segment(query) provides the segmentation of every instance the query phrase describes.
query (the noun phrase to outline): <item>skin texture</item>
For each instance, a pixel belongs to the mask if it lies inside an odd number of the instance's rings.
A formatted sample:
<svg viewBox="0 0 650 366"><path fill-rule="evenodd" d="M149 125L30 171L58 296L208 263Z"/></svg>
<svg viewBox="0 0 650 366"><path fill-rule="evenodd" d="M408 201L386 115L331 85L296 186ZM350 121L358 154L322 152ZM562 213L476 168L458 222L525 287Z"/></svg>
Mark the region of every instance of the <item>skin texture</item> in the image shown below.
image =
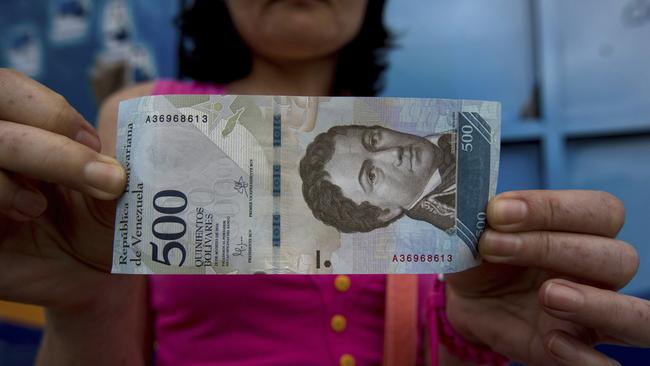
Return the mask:
<svg viewBox="0 0 650 366"><path fill-rule="evenodd" d="M311 61L317 58L329 57L340 49L340 45L350 42L358 32L361 26L367 2L362 0L227 0L226 3L238 32L258 57L282 63L289 61Z"/></svg>
<svg viewBox="0 0 650 366"><path fill-rule="evenodd" d="M98 152L102 145L95 131L62 97L25 76L9 70L0 69L0 165L0 265L4 269L0 281L0 299L45 305L47 321L39 364L58 365L88 364L90 357L112 360L115 364L127 359L133 365L144 364L148 356L146 342L146 284L140 276L131 278L111 276L106 271L110 268L114 210L114 198L121 193L125 180L124 171L114 159ZM99 177L87 178L88 167L97 162L109 164L106 170L98 172ZM133 336L132 343L120 336L122 324L127 324ZM114 341L105 343L87 336L91 330Z"/></svg>
<svg viewBox="0 0 650 366"><path fill-rule="evenodd" d="M491 228L480 238L479 251L487 263L465 272L448 276L448 315L452 323L464 336L478 343L488 344L495 350L527 365L612 365L611 361L590 346L604 342L646 347L650 344L650 302L615 293L632 279L639 265L638 255L632 246L614 238L624 223L624 208L619 200L604 192L582 191L523 191L503 193L490 202L488 208L488 221Z"/></svg>
<svg viewBox="0 0 650 366"><path fill-rule="evenodd" d="M344 196L350 198L358 204L366 201L374 205L389 211L383 219L387 221L400 214L417 200L433 173L440 164L440 149L424 138L380 127L368 129L353 127L347 129L346 135L337 135L334 140L335 149L331 159L324 167L330 176L329 180L340 187Z"/></svg>
<svg viewBox="0 0 650 366"><path fill-rule="evenodd" d="M311 0L248 0L226 1L236 28L253 53L251 74L228 85L229 92L235 94L267 94L308 96L313 95L328 95L333 83L337 53L344 46L355 37L362 23L367 1L361 0L333 0L329 1Z"/></svg>
<svg viewBox="0 0 650 366"><path fill-rule="evenodd" d="M117 102L150 93L151 85L141 85L112 96L101 109L97 133L60 95L17 73L0 68L0 269L0 298L47 306L47 322L38 365L146 365L152 352L145 279L135 276L110 276L105 271L110 264L115 202L124 185L124 173L113 159ZM486 263L470 271L448 276L448 315L455 328L468 339L489 346L507 356L528 365L612 365L607 358L590 347L596 342L611 342L650 347L650 303L615 292L630 280L638 267L638 257L632 246L614 238L625 220L622 203L607 193L588 191L523 191L504 193L490 202L487 214L490 228L481 239L479 249ZM292 95L326 95L332 84L336 55L326 56L297 44L286 58L255 56L252 74L228 86L229 93L276 93ZM277 7L273 11L286 11L287 19L317 18L316 12L291 13L296 9ZM262 37L265 26L256 27L237 17L238 29L259 29L260 34L251 33L247 37ZM280 15L260 10L257 21L262 24ZM458 364L457 360L443 352L439 361L443 365ZM354 32L354 27L329 27L327 31ZM340 35L332 50L340 49L347 38ZM108 164L104 170L89 165L95 161ZM293 6L322 6L297 0ZM567 288L580 294L572 299ZM256 55L265 54L253 46Z"/></svg>

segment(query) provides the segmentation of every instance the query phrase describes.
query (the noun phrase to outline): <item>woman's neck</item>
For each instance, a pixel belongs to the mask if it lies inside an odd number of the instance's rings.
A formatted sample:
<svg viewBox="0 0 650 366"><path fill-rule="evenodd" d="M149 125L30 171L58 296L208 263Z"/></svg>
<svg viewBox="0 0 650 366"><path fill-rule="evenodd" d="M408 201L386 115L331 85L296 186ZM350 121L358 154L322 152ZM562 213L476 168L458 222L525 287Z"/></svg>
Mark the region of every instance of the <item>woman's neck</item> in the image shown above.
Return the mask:
<svg viewBox="0 0 650 366"><path fill-rule="evenodd" d="M259 57L253 57L252 70L250 74L229 84L226 89L228 93L233 94L285 95L295 95L314 96L331 94L336 65L336 56L304 61L275 62Z"/></svg>

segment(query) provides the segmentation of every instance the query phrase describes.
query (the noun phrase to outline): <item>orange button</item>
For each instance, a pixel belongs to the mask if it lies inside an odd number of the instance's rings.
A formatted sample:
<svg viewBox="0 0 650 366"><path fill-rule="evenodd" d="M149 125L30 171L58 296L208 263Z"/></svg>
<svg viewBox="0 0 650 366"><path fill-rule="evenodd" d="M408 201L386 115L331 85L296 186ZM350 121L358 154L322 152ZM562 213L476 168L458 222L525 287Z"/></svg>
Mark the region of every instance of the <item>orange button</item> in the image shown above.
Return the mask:
<svg viewBox="0 0 650 366"><path fill-rule="evenodd" d="M355 366L356 364L356 362L353 356L349 354L345 354L340 357L340 366Z"/></svg>
<svg viewBox="0 0 650 366"><path fill-rule="evenodd" d="M345 292L350 288L351 282L350 278L348 276L344 275L338 275L335 279L335 288L340 292Z"/></svg>
<svg viewBox="0 0 650 366"><path fill-rule="evenodd" d="M344 366L353 366L357 364L357 362L351 354L347 353L340 357L339 359L339 365Z"/></svg>
<svg viewBox="0 0 650 366"><path fill-rule="evenodd" d="M336 332L340 333L344 331L346 327L347 323L346 319L343 315L337 314L338 315L334 315L331 319L331 328Z"/></svg>

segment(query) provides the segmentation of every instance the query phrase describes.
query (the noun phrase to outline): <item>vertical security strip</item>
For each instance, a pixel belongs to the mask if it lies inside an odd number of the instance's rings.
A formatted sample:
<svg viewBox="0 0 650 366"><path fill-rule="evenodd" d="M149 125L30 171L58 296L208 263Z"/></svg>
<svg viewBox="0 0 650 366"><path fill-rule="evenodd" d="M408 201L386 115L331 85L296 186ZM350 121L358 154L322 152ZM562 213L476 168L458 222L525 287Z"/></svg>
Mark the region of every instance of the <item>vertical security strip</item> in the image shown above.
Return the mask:
<svg viewBox="0 0 650 366"><path fill-rule="evenodd" d="M280 223L281 191L281 123L281 112L278 97L274 97L273 106L273 188L273 203L272 236L272 245L279 248L281 244L281 227Z"/></svg>

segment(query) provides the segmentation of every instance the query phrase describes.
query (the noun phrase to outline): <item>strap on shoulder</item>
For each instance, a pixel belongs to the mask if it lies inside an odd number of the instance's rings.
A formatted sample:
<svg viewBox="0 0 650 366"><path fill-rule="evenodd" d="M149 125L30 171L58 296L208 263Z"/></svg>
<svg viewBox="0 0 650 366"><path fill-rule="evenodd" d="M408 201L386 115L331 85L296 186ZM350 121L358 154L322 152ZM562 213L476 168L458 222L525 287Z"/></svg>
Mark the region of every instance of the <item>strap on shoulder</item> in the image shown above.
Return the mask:
<svg viewBox="0 0 650 366"><path fill-rule="evenodd" d="M385 331L384 336L384 355L383 366L415 366L417 358L417 300L418 287L417 283L418 279L418 275L388 275L386 289Z"/></svg>

